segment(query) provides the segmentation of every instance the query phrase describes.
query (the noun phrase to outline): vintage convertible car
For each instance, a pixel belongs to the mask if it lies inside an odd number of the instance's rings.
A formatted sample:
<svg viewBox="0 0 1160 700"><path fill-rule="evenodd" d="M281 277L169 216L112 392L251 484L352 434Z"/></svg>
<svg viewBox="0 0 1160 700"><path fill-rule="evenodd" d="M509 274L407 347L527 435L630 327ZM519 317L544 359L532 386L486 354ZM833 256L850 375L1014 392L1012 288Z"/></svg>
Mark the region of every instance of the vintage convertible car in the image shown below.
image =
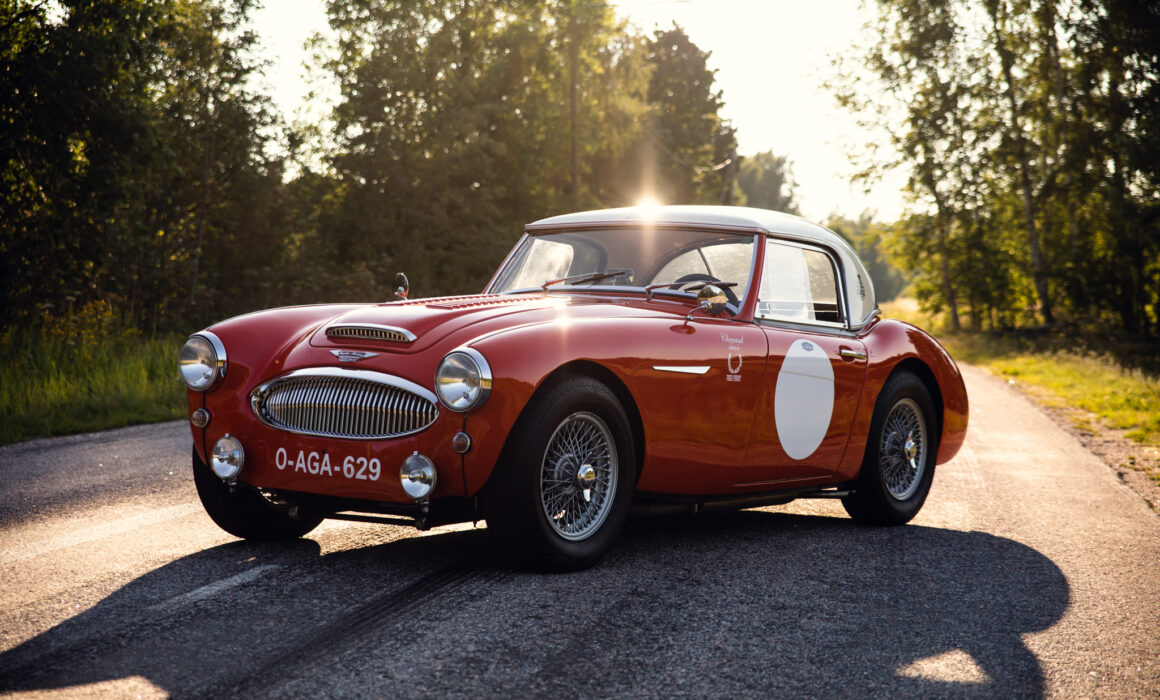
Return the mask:
<svg viewBox="0 0 1160 700"><path fill-rule="evenodd" d="M432 526L481 519L530 564L559 571L590 566L606 552L633 507L649 510L760 506L807 497L839 498L855 521L893 525L913 519L929 492L936 465L954 457L965 437L969 402L953 359L924 331L897 321L880 319L870 278L848 243L828 230L784 213L733 207L663 207L604 210L554 217L531 223L481 295L408 300L406 278L399 275L398 302L280 308L230 319L192 335L180 352L180 374L187 385L196 487L210 518L235 536L254 539L299 538L328 517Z"/></svg>

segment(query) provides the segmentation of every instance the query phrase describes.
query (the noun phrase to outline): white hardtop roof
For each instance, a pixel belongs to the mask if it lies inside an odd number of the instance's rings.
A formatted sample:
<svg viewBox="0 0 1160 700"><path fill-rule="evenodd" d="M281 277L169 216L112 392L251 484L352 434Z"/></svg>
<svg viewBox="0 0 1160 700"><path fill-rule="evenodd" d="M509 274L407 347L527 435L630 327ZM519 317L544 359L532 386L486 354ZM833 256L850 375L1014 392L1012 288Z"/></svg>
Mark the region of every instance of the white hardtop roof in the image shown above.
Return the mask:
<svg viewBox="0 0 1160 700"><path fill-rule="evenodd" d="M849 248L845 240L828 229L796 216L780 212L755 208L726 206L680 205L681 206L631 207L589 211L555 216L539 220L525 226L529 232L538 232L550 229L564 229L585 226L608 227L662 224L689 225L765 232L773 234L786 234L795 238L822 243L832 247Z"/></svg>

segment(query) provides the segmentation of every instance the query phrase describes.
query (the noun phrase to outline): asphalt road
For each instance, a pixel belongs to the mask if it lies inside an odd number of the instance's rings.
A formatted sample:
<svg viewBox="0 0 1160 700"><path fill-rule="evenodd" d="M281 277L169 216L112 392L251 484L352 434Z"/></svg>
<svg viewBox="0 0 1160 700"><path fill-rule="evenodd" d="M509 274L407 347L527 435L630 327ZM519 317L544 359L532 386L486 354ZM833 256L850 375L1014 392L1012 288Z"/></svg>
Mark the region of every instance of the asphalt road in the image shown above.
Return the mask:
<svg viewBox="0 0 1160 700"><path fill-rule="evenodd" d="M893 528L857 527L833 501L801 501L785 506L709 516L633 520L608 558L594 570L562 576L513 571L500 561L481 528L445 528L422 534L407 528L333 522L295 543L268 545L242 543L219 531L200 510L189 471L189 438L183 422L0 447L0 693L36 696L505 696L514 695L611 696L1050 696L1157 697L1160 693L1160 518L1103 465L1004 382L965 367L972 412L969 439L958 459L939 468L927 506L911 525Z"/></svg>

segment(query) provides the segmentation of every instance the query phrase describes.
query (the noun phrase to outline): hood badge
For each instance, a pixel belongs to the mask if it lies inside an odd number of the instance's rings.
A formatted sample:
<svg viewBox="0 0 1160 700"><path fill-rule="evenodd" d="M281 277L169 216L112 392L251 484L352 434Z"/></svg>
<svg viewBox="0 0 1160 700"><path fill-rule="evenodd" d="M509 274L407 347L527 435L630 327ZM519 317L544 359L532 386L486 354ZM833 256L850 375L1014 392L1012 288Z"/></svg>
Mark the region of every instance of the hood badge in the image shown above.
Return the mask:
<svg viewBox="0 0 1160 700"><path fill-rule="evenodd" d="M351 363L380 355L380 353L348 350L329 350L340 362Z"/></svg>

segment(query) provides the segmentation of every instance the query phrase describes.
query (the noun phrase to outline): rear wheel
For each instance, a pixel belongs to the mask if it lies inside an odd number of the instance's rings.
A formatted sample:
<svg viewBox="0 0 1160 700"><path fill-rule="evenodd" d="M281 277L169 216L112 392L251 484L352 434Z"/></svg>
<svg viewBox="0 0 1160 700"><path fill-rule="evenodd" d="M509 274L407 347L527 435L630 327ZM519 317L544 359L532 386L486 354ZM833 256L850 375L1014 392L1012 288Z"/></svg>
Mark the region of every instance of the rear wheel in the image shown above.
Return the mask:
<svg viewBox="0 0 1160 700"><path fill-rule="evenodd" d="M299 538L312 530L322 521L322 517L312 516L292 517L287 513L274 507L258 494L244 488L234 488L231 493L230 487L217 477L194 450L192 459L194 479L199 497L207 513L214 522L225 531L239 538L255 540L285 540Z"/></svg>
<svg viewBox="0 0 1160 700"><path fill-rule="evenodd" d="M918 513L927 497L933 478L937 445L937 425L933 402L925 385L918 377L908 372L900 372L890 377L880 393L872 419L866 452L854 492L842 500L844 507L853 518L864 523L885 525L906 523Z"/></svg>
<svg viewBox="0 0 1160 700"><path fill-rule="evenodd" d="M536 568L560 571L578 570L593 565L604 555L623 526L627 515L635 471L635 453L627 417L618 400L606 386L588 377L569 377L529 404L525 419L511 438L510 445L484 493L483 503L488 526L523 562Z"/></svg>

